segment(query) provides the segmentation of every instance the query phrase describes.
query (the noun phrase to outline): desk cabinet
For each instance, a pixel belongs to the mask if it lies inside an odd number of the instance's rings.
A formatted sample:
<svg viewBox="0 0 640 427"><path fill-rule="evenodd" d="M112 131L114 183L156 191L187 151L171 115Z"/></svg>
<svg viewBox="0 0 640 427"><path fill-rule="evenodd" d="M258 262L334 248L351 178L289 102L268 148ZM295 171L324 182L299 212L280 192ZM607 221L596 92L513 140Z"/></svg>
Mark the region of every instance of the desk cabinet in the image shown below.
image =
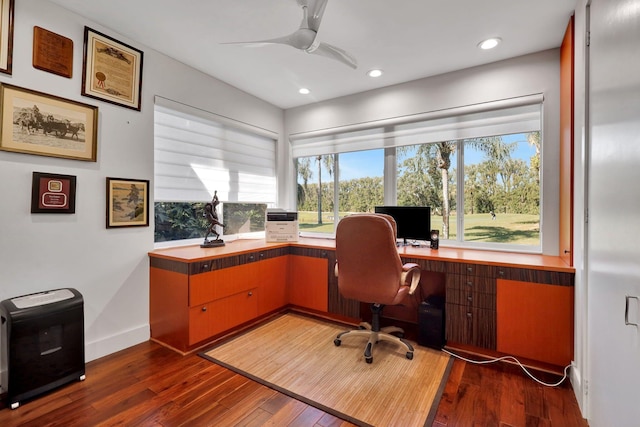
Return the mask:
<svg viewBox="0 0 640 427"><path fill-rule="evenodd" d="M216 336L263 315L281 308L287 304L286 289L289 257L284 250L270 250L192 262L151 258L150 263L150 315L151 337L182 352L188 351Z"/></svg>
<svg viewBox="0 0 640 427"><path fill-rule="evenodd" d="M258 314L258 263L251 263L189 276L189 338L188 342L190 346L255 318Z"/></svg>
<svg viewBox="0 0 640 427"><path fill-rule="evenodd" d="M258 301L258 315L260 316L277 310L287 305L287 287L290 256L284 255L260 261L257 263L257 281L259 290Z"/></svg>
<svg viewBox="0 0 640 427"><path fill-rule="evenodd" d="M567 366L573 358L573 332L574 312L573 308L574 290L573 286L565 286L497 279L497 350L504 353L544 362L559 366Z"/></svg>
<svg viewBox="0 0 640 427"><path fill-rule="evenodd" d="M290 273L288 287L287 291L289 303L301 307L323 312L328 312L328 260L323 258L295 255L288 255L291 259L290 266Z"/></svg>
<svg viewBox="0 0 640 427"><path fill-rule="evenodd" d="M446 339L453 342L487 349L495 350L496 309L495 302L495 279L479 275L478 266L465 264L457 266L452 266L453 271L446 274L446 305L445 309L446 319Z"/></svg>
<svg viewBox="0 0 640 427"><path fill-rule="evenodd" d="M303 239L297 244L272 244L261 241L238 241L221 248L206 250L195 246L158 250L150 253L150 316L151 338L183 352L193 350L226 332L285 307L289 304L343 320L356 321L360 318L360 302L341 298L334 273L335 248L325 240ZM433 292L440 296L446 288L445 329L447 345L489 355L509 354L557 366L563 366L570 362L573 352L573 300L574 270L561 265L558 258L541 255L515 254L445 248L436 251L412 248L401 248L402 262L416 262L423 271L421 299Z"/></svg>

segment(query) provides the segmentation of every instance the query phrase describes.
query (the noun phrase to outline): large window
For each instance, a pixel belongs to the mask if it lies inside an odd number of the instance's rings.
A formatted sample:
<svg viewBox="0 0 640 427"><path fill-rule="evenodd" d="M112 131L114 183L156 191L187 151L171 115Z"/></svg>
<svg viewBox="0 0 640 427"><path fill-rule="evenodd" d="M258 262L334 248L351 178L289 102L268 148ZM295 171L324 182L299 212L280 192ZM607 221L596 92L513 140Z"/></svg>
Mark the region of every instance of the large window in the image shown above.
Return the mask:
<svg viewBox="0 0 640 427"><path fill-rule="evenodd" d="M368 150L363 151L330 155L303 157L297 159L297 191L299 226L302 232L327 233L333 233L336 219L355 212L373 212L374 206L383 204L383 162L384 154L383 150Z"/></svg>
<svg viewBox="0 0 640 427"><path fill-rule="evenodd" d="M541 155L541 97L534 96L505 106L503 102L483 107L480 111L455 111L451 114L422 121L392 124L386 123L384 127L358 130L329 135L314 135L294 138L293 145L298 170L298 208L304 221L301 230L334 233L335 218L354 212L373 212L375 205L430 206L432 211L431 226L439 231L443 245L453 245L516 250L541 251ZM381 147L371 151L364 147ZM323 195L318 204L318 193Z"/></svg>
<svg viewBox="0 0 640 427"><path fill-rule="evenodd" d="M267 207L274 207L276 202L275 153L275 135L263 130L240 124L204 111L156 96L154 116L154 196L155 242L203 238L209 225L204 213L205 204L211 201L215 192L221 203L215 212L225 227L216 229L222 235L235 235L264 231L265 212Z"/></svg>

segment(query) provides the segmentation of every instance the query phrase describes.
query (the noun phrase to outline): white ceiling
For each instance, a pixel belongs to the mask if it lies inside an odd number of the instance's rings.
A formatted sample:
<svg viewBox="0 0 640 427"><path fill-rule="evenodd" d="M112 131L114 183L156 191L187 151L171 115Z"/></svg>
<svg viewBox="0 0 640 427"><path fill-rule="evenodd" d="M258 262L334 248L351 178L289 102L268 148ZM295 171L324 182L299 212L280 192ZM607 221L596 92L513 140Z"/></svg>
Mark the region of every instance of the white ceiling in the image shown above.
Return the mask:
<svg viewBox="0 0 640 427"><path fill-rule="evenodd" d="M50 0L114 31L105 33L118 39L118 33L145 46L132 45L143 50L147 46L281 108L285 109L479 65L560 46L565 29L576 5L576 0L329 0L318 34L319 40L344 49L357 58L359 68L355 70L329 58L308 54L287 46L242 47L238 45L220 44L227 42L261 40L288 35L297 29L302 19L302 11L295 0L123 0L94 1L80 0ZM503 41L495 50L483 51L476 47L479 41L492 36L501 37ZM383 68L384 75L376 79L368 78L365 73L372 68ZM302 87L310 88L311 95L300 95L297 90Z"/></svg>

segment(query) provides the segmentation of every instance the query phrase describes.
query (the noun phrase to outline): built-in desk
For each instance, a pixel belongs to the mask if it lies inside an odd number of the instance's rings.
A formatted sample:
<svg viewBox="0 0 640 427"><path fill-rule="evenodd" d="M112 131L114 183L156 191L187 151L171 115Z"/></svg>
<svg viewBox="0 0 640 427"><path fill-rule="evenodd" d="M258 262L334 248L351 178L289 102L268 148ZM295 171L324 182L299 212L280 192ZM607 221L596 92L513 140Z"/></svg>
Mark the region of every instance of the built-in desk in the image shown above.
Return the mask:
<svg viewBox="0 0 640 427"><path fill-rule="evenodd" d="M150 251L150 322L152 339L183 352L191 351L230 331L288 307L295 307L342 320L357 321L361 318L359 302L345 299L340 296L333 270L335 262L335 242L331 239L302 238L296 243L267 243L263 240L236 240L217 248L201 248L197 245ZM566 266L559 257L541 255L460 249L442 247L438 250L407 246L398 249L403 261L418 263L423 271L418 299L433 293L445 294L446 338L449 346L486 354L509 354L555 366L564 366L573 359L573 302L574 268Z"/></svg>

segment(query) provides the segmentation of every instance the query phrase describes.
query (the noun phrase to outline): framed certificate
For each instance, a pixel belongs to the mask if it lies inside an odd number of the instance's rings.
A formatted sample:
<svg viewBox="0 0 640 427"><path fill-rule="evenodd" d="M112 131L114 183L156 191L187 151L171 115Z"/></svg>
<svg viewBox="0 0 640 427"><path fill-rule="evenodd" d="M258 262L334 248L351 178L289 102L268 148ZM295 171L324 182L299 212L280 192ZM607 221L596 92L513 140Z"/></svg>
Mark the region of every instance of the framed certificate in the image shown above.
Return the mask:
<svg viewBox="0 0 640 427"><path fill-rule="evenodd" d="M82 95L94 98L140 111L141 107L141 97L143 52L135 48L85 26L84 43L84 58L83 62Z"/></svg>

